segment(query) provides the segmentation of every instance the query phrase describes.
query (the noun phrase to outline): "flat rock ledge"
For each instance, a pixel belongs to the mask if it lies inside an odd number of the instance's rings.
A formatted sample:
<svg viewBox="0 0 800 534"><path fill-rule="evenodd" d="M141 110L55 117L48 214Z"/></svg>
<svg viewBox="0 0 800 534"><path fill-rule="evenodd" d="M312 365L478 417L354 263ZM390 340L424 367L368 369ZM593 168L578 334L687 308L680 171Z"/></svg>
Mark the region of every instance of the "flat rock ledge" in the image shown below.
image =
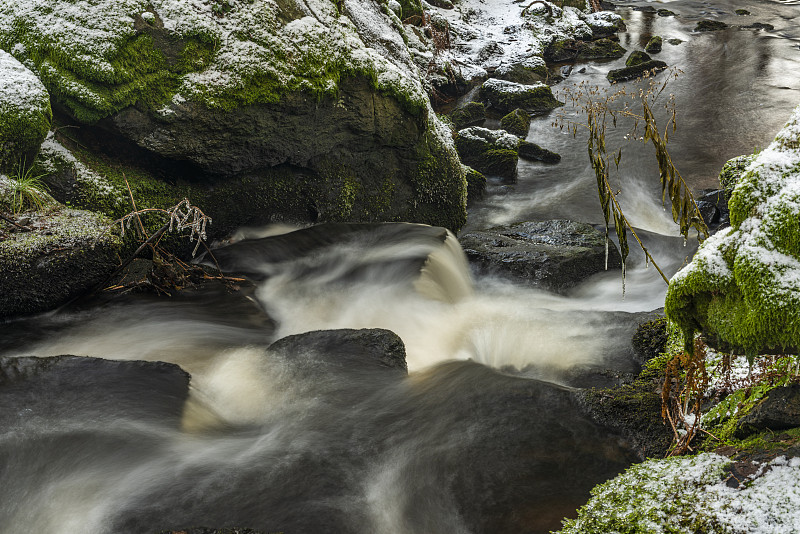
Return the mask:
<svg viewBox="0 0 800 534"><path fill-rule="evenodd" d="M482 272L496 274L540 288L557 292L561 292L606 269L606 245L604 235L589 224L566 220L551 220L540 222L523 222L465 234L459 238L463 248L470 262ZM620 269L621 264L619 255L613 243L609 243L608 268Z"/></svg>

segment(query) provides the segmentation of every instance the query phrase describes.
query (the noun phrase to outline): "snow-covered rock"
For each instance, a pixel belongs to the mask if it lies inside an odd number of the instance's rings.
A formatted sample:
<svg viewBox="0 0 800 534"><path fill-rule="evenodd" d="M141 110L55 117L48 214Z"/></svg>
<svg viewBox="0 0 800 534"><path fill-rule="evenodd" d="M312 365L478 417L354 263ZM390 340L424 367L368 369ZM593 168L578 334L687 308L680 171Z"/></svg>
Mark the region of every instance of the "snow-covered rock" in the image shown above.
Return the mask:
<svg viewBox="0 0 800 534"><path fill-rule="evenodd" d="M50 127L52 117L49 96L44 86L36 76L10 54L0 49L0 172L12 173L19 165L31 164Z"/></svg>

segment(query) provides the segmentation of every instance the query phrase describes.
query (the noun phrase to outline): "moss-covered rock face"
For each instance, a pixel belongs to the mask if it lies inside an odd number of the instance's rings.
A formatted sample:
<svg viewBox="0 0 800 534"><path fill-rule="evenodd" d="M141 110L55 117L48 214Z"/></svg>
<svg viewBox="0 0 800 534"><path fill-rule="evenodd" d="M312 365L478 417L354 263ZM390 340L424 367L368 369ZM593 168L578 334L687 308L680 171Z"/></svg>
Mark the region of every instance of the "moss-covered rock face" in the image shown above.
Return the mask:
<svg viewBox="0 0 800 534"><path fill-rule="evenodd" d="M688 341L696 331L703 331L724 348L751 355L772 351L796 353L800 344L800 106L770 146L755 157L736 184L729 203L731 227L716 234L703 243L691 263L676 274L670 282L665 305L668 316L682 327Z"/></svg>
<svg viewBox="0 0 800 534"><path fill-rule="evenodd" d="M486 183L486 177L481 173L470 167L467 167L466 175L468 191L468 202L470 203L482 199L485 191Z"/></svg>
<svg viewBox="0 0 800 534"><path fill-rule="evenodd" d="M742 155L727 161L724 165L719 175L719 181L725 193L726 198L729 200L736 185L747 168L752 162L756 155Z"/></svg>
<svg viewBox="0 0 800 534"><path fill-rule="evenodd" d="M100 282L116 268L121 241L115 233L110 220L102 215L60 207L49 213L30 213L31 225L37 229L30 232L14 232L0 242L0 293L3 297L0 301L0 317L4 317L41 312L55 307L84 292Z"/></svg>
<svg viewBox="0 0 800 534"><path fill-rule="evenodd" d="M230 0L226 10L213 10L219 4L170 0L10 0L0 5L0 48L10 50L41 77L60 109L81 125L80 135L92 135L94 148L112 155L122 143L127 152L148 154L172 167L184 164L182 180L227 189L232 183L254 182L253 199L280 198L269 205L247 205L256 212L285 216L286 210L303 220L410 220L457 228L465 221L466 182L448 132L433 114L395 15L377 3L314 1L299 4L289 0ZM285 208L303 204L303 210Z"/></svg>
<svg viewBox="0 0 800 534"><path fill-rule="evenodd" d="M44 86L33 73L8 53L0 49L0 172L11 173L18 168L31 164L50 127L52 117L49 96Z"/></svg>
<svg viewBox="0 0 800 534"><path fill-rule="evenodd" d="M553 95L550 87L545 84L525 85L493 78L483 83L481 87L481 96L491 105L492 109L500 113L507 113L517 108L529 111L547 111L565 104L557 100Z"/></svg>
<svg viewBox="0 0 800 534"><path fill-rule="evenodd" d="M531 119L530 115L522 109L516 109L503 117L502 116L500 123L501 128L510 133L524 139L527 135L530 127Z"/></svg>

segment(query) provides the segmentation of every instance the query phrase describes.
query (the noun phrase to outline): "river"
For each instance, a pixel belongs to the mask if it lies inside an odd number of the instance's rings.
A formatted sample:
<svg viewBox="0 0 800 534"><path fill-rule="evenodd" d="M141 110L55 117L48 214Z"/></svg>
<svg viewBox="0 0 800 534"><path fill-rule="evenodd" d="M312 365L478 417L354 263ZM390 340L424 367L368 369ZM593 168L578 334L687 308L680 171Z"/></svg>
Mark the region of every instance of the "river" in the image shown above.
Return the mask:
<svg viewBox="0 0 800 534"><path fill-rule="evenodd" d="M72 354L112 359L175 362L192 375L189 399L179 422L129 408L155 395L157 388L145 380L114 384L124 395L109 395L73 374L63 383L81 386L72 395L60 399L58 384L22 404L12 395L0 395L6 428L0 429L0 533L144 533L195 526L220 527L246 526L266 532L347 532L406 533L549 532L586 500L590 487L615 475L635 460L626 443L581 415L573 389L591 383L591 370L636 371L628 340L641 313L662 307L666 285L632 250L624 297L619 272L601 273L562 296L471 273L456 239L417 225L386 225L358 231L316 230L329 244L304 255L291 247L266 253L259 237L287 233L292 228L244 229L225 259L231 265L246 265L256 286L231 293L214 286L169 298L135 295L0 324L0 354L7 356ZM658 57L684 71L668 88L676 97L679 129L669 142L673 158L693 189L712 188L725 160L767 146L800 99L800 28L797 6L790 2L748 2L749 20L773 24L774 31L738 29L692 34L695 20L740 7L729 1L681 1L652 4L674 10L678 18L633 9L651 5L642 1L619 9L629 27L620 40L629 49L643 46L651 34L684 40L678 46L666 43ZM534 119L528 139L563 154L558 165L522 162L514 185L491 181L485 199L472 206L466 231L521 220L567 218L598 224L601 218L584 139L551 127L553 115ZM278 338L314 329L383 328L396 332L407 346L408 378L347 363L337 366L310 361L311 370L272 356L265 348ZM661 204L656 169L646 146L624 140L625 130L609 131L609 143L625 145L619 185L625 210L668 276L689 258L696 243L684 243ZM560 87L582 81L606 87L605 73L624 61L578 63ZM564 108L565 118L577 117L575 110Z"/></svg>

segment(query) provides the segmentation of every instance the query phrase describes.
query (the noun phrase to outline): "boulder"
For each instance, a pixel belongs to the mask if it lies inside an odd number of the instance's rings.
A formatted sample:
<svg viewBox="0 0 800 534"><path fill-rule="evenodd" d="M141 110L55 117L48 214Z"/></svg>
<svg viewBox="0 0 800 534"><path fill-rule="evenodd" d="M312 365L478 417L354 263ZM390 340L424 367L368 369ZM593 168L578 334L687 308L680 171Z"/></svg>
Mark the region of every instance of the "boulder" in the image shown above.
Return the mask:
<svg viewBox="0 0 800 534"><path fill-rule="evenodd" d="M550 44L545 50L543 54L546 60L552 62L558 62L595 59L608 59L622 57L626 50L619 43L607 38L603 38L595 41L585 41L572 39L558 40Z"/></svg>
<svg viewBox="0 0 800 534"><path fill-rule="evenodd" d="M610 11L599 11L585 15L584 20L592 32L592 39L596 40L608 37L622 31L626 31L626 26L621 16L615 14Z"/></svg>
<svg viewBox="0 0 800 534"><path fill-rule="evenodd" d="M264 219L327 220L405 220L459 227L465 222L465 179L448 131L435 116L394 14L380 4L312 0L301 5L289 0L251 3L234 2L221 12L212 1L201 6L168 0L106 0L88 3L79 10L71 0L10 0L0 5L0 49L18 51L19 57L38 74L67 122L81 127L73 131L87 148L108 158L113 169L129 161L167 175L170 180L215 190L247 181L254 210ZM231 205L215 204L239 225L247 224L244 211L232 212L245 190Z"/></svg>
<svg viewBox="0 0 800 534"><path fill-rule="evenodd" d="M285 337L273 343L267 350L271 357L285 360L298 372L304 375L322 373L348 372L354 369L360 374L377 371L383 373L406 375L407 370L405 346L399 336L389 330L377 329L349 329L314 331Z"/></svg>
<svg viewBox="0 0 800 534"><path fill-rule="evenodd" d="M468 102L463 106L455 109L450 115L450 119L456 131L460 130L466 127L476 125L482 123L486 117L485 106L479 102Z"/></svg>
<svg viewBox="0 0 800 534"><path fill-rule="evenodd" d="M765 430L777 431L791 428L800 427L800 384L794 384L789 386L776 388L770 391L765 398L748 413L738 421L734 436L739 439L743 439L752 434Z"/></svg>
<svg viewBox="0 0 800 534"><path fill-rule="evenodd" d="M663 9L658 9L657 14L658 16L663 17L675 16L675 14L672 10L661 8Z"/></svg>
<svg viewBox="0 0 800 534"><path fill-rule="evenodd" d="M530 115L525 111L521 109L516 109L501 118L500 127L507 132L524 139L527 135L530 127L531 119Z"/></svg>
<svg viewBox="0 0 800 534"><path fill-rule="evenodd" d="M623 68L610 70L606 78L612 83L635 79L641 77L650 72L655 73L663 70L667 68L667 64L665 62L658 60L649 60L633 66L628 66Z"/></svg>
<svg viewBox="0 0 800 534"><path fill-rule="evenodd" d="M545 82L548 78L548 72L545 60L538 56L530 56L520 59L514 58L508 61L501 63L493 72L493 77L504 80L521 84L535 84L541 82Z"/></svg>
<svg viewBox="0 0 800 534"><path fill-rule="evenodd" d="M625 63L626 67L634 67L650 61L653 59L646 53L642 51L633 51L626 59Z"/></svg>
<svg viewBox="0 0 800 534"><path fill-rule="evenodd" d="M735 13L740 16L745 16L750 15L750 11L749 11L745 9L737 9L736 8Z"/></svg>
<svg viewBox="0 0 800 534"><path fill-rule="evenodd" d="M182 417L184 404L188 397L190 375L176 365L162 362L120 361L67 355L44 358L28 357L0 357L0 422L4 429L23 428L33 421L44 419L54 421L61 417L69 417L78 420L95 421L106 416L116 419L144 420L177 428Z"/></svg>
<svg viewBox="0 0 800 534"><path fill-rule="evenodd" d="M564 291L606 268L606 245L605 236L589 224L565 220L552 220L540 222L524 222L465 234L459 238L468 258L480 271L504 276L532 286L558 292ZM609 242L608 268L620 268L620 258L613 243Z"/></svg>
<svg viewBox="0 0 800 534"><path fill-rule="evenodd" d="M768 148L756 155L737 180L728 204L730 211L730 227L719 231L703 242L691 262L671 278L665 301L667 317L681 327L688 345L696 332L702 332L724 351L751 356L768 353L797 354L800 337L800 214L800 109L799 106Z"/></svg>
<svg viewBox="0 0 800 534"><path fill-rule="evenodd" d="M656 53L661 52L663 43L662 37L658 36L653 36L648 42L645 47L645 51L648 53Z"/></svg>
<svg viewBox="0 0 800 534"><path fill-rule="evenodd" d="M122 242L117 233L118 229L109 219L99 214L60 207L49 213L32 212L28 214L30 231L15 231L0 242L0 271L4 273L0 280L0 318L45 311L56 307L85 292L104 280L118 265Z"/></svg>
<svg viewBox="0 0 800 534"><path fill-rule="evenodd" d="M556 163L560 162L561 158L559 154L543 148L536 144L526 141L521 141L518 146L517 150L520 158L544 162L545 163Z"/></svg>
<svg viewBox="0 0 800 534"><path fill-rule="evenodd" d="M520 142L518 138L502 130L491 130L479 127L470 127L458 132L455 142L459 155L465 164L486 175L498 176L510 180L516 179L518 157L517 148Z"/></svg>
<svg viewBox="0 0 800 534"><path fill-rule="evenodd" d="M553 95L550 87L542 83L530 85L525 85L494 78L490 78L482 84L480 91L482 98L486 100L494 111L501 113L507 113L517 108L529 111L547 111L565 104L557 100Z"/></svg>
<svg viewBox="0 0 800 534"><path fill-rule="evenodd" d="M698 32L707 31L717 31L726 29L728 26L727 24L720 21L717 21L704 19L697 22L696 26L693 30Z"/></svg>
<svg viewBox="0 0 800 534"><path fill-rule="evenodd" d="M12 173L21 171L32 164L42 142L49 131L52 117L49 95L41 81L27 68L10 54L0 48L0 173Z"/></svg>

